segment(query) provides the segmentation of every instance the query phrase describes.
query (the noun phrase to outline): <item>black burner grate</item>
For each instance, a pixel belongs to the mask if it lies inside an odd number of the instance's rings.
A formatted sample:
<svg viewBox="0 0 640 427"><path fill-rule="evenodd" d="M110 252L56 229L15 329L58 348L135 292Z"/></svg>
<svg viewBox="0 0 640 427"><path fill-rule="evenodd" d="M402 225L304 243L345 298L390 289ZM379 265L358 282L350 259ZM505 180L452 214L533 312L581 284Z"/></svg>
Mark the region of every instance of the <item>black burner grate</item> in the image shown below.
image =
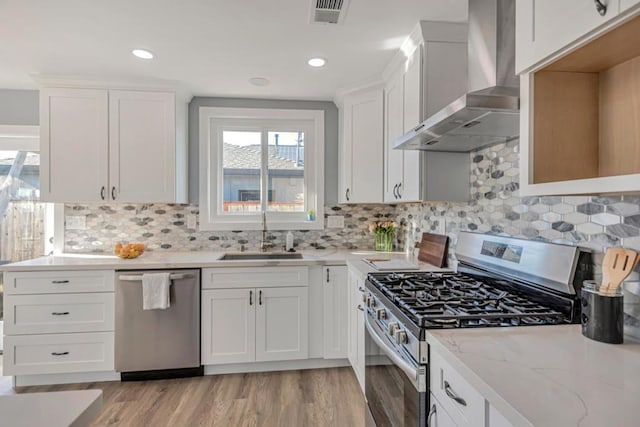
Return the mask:
<svg viewBox="0 0 640 427"><path fill-rule="evenodd" d="M505 290L498 286L468 275L453 273L421 273L381 274L371 274L368 279L413 321L416 326L424 328L439 328L540 325L568 323L567 315L548 306L539 303L529 295L509 287ZM500 281L505 285L510 285L505 281Z"/></svg>

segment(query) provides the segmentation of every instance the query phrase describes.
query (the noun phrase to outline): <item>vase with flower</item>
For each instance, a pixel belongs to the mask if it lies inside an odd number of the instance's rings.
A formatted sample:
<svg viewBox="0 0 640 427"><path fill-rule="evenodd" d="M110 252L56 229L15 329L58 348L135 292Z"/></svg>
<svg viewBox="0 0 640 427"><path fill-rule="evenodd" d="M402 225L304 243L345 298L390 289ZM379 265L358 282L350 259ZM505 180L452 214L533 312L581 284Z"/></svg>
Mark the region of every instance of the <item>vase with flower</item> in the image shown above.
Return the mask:
<svg viewBox="0 0 640 427"><path fill-rule="evenodd" d="M393 249L393 244L394 236L397 225L394 221L383 221L381 222L376 222L369 224L369 230L375 237L375 250L378 251L391 252Z"/></svg>

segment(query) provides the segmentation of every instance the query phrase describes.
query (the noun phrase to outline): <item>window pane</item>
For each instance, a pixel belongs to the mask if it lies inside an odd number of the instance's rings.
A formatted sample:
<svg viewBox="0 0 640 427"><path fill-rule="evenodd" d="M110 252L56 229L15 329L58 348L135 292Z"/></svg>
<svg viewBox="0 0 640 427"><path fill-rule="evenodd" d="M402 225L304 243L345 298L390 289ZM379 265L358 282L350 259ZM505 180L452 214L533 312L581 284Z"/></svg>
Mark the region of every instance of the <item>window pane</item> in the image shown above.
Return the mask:
<svg viewBox="0 0 640 427"><path fill-rule="evenodd" d="M268 188L269 192L268 205L268 211L291 212L304 212L304 132L268 132Z"/></svg>
<svg viewBox="0 0 640 427"><path fill-rule="evenodd" d="M223 213L246 213L261 211L260 198L261 141L261 132L232 131L223 131Z"/></svg>

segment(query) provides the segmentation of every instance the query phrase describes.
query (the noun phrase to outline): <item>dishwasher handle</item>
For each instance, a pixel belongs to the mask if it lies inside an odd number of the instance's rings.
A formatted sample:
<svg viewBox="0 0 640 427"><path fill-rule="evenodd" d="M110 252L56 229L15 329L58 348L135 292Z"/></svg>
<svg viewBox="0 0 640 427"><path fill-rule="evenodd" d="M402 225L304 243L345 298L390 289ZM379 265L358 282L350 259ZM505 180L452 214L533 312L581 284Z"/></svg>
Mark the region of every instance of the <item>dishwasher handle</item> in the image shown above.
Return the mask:
<svg viewBox="0 0 640 427"><path fill-rule="evenodd" d="M117 278L121 281L142 281L142 275L121 275ZM169 277L170 280L176 280L189 279L194 278L194 274L183 274L177 273L179 274L171 274Z"/></svg>

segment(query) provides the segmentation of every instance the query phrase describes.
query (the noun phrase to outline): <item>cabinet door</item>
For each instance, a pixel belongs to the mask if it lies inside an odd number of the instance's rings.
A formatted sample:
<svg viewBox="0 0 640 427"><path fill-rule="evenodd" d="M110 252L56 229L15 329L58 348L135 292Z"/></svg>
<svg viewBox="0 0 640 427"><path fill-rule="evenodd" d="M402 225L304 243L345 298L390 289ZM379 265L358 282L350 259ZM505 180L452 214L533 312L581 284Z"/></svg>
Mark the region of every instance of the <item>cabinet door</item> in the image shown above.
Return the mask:
<svg viewBox="0 0 640 427"><path fill-rule="evenodd" d="M574 0L519 0L516 4L516 72L519 73L565 47L617 15L619 8L619 0L601 0L608 7L605 16L599 15L594 1Z"/></svg>
<svg viewBox="0 0 640 427"><path fill-rule="evenodd" d="M404 133L403 124L403 84L404 80L403 69L399 69L390 79L385 88L384 119L385 126L384 157L384 202L395 202L398 198L398 188L403 179L403 168L404 150L393 150L393 141Z"/></svg>
<svg viewBox="0 0 640 427"><path fill-rule="evenodd" d="M636 5L640 4L640 0L620 0L620 13L625 12L629 9Z"/></svg>
<svg viewBox="0 0 640 427"><path fill-rule="evenodd" d="M350 164L344 164L343 168L350 168L349 172L343 170L340 172L346 176L350 173L350 182L346 180L345 198L347 202L356 203L379 203L383 201L383 142L383 90L379 88L346 96L343 109L343 151L350 160Z"/></svg>
<svg viewBox="0 0 640 427"><path fill-rule="evenodd" d="M357 317L357 307L361 300L358 296L357 285L355 276L353 272L349 271L348 274L348 294L349 298L348 305L348 359L355 372L357 360L357 329L356 325Z"/></svg>
<svg viewBox="0 0 640 427"><path fill-rule="evenodd" d="M255 346L256 330L256 291L251 289L202 290L202 309L201 314L202 318L201 361L203 365L212 364L239 363L255 361L256 350Z"/></svg>
<svg viewBox="0 0 640 427"><path fill-rule="evenodd" d="M347 267L323 267L323 301L324 359L333 359L346 358L348 353L348 298Z"/></svg>
<svg viewBox="0 0 640 427"><path fill-rule="evenodd" d="M270 361L308 359L308 287L290 287L288 288L265 288L257 290L258 294L256 337L256 361Z"/></svg>
<svg viewBox="0 0 640 427"><path fill-rule="evenodd" d="M431 393L430 398L431 405L427 421L427 427L457 427L457 426L449 414L445 411L443 407L437 399Z"/></svg>
<svg viewBox="0 0 640 427"><path fill-rule="evenodd" d="M175 95L171 93L153 92L109 91L109 120L110 180L109 199L125 202L175 202L176 131L175 118Z"/></svg>
<svg viewBox="0 0 640 427"><path fill-rule="evenodd" d="M40 94L40 136L41 158L41 200L49 202L83 202L100 201L105 199L108 185L108 98L106 90L75 89L57 89L41 89Z"/></svg>
<svg viewBox="0 0 640 427"><path fill-rule="evenodd" d="M416 127L423 120L422 107L422 77L423 73L422 58L422 48L418 47L407 61L404 77L404 89L403 108L404 112L403 127L403 134ZM412 150L406 150L402 152L403 154L403 160L402 179L398 191L399 198L403 201L416 201L421 199L420 190L420 157L423 152Z"/></svg>
<svg viewBox="0 0 640 427"><path fill-rule="evenodd" d="M364 312L362 300L362 293L360 289L364 289L364 282L353 272L349 272L350 307L349 314L349 338L348 357L355 374L363 391L364 391L365 339L365 335Z"/></svg>

